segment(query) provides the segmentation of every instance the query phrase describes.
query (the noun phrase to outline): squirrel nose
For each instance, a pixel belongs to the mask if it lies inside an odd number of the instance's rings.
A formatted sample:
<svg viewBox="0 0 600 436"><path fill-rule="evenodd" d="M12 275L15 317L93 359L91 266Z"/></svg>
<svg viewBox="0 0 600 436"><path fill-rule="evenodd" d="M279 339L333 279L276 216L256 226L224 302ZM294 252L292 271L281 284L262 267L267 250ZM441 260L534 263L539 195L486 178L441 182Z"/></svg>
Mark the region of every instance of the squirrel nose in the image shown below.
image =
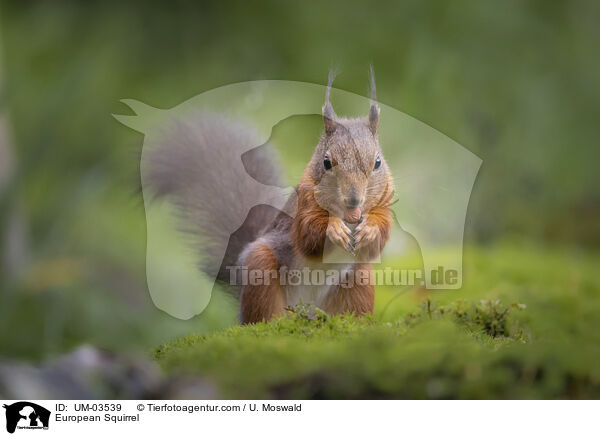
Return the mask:
<svg viewBox="0 0 600 436"><path fill-rule="evenodd" d="M355 208L359 205L360 201L358 197L359 196L353 195L345 199L345 204L347 208L351 209Z"/></svg>

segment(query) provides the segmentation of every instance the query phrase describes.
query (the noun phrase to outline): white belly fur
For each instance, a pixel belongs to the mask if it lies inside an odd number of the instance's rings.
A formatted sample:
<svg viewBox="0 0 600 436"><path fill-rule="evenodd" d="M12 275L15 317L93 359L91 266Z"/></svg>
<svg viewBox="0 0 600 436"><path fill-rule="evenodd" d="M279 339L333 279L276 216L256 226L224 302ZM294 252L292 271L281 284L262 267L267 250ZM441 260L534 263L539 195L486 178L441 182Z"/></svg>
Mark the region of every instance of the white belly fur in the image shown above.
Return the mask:
<svg viewBox="0 0 600 436"><path fill-rule="evenodd" d="M322 308L330 292L338 289L339 285L327 285L329 284L317 285L308 284L303 282L298 285L290 285L284 286L284 290L288 306L294 306L300 304L311 304L317 307ZM329 264L325 266L320 262L311 262L307 260L299 260L295 266L289 268L289 270L297 270L301 272L306 268L310 270L324 270L326 271L334 269L339 271L341 276L352 268L354 264Z"/></svg>

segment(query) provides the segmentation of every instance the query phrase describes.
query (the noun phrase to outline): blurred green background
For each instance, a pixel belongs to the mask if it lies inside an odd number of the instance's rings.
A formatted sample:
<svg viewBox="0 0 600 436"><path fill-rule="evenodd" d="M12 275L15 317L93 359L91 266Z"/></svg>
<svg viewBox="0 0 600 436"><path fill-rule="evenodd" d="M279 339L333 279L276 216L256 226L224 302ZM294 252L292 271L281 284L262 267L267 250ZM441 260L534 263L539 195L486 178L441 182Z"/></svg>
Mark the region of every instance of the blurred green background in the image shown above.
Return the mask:
<svg viewBox="0 0 600 436"><path fill-rule="evenodd" d="M445 2L412 1L400 2L168 2L0 2L0 255L0 357L42 359L87 343L119 350L143 351L183 333L215 331L235 323L235 303L217 294L206 312L190 321L176 320L156 309L148 296L145 279L145 224L138 165L143 136L116 122L110 114L129 112L118 100L130 97L160 108L170 108L204 91L235 82L260 79L284 79L325 84L330 67L339 69L335 87L366 96L368 64L375 65L379 100L431 125L484 159L470 202L465 232L466 256L476 265L478 252L507 244L528 245L534 259L552 246L553 253L579 253L588 263L596 260L600 241L600 186L598 182L600 98L600 3L593 1L471 1ZM486 278L469 279L479 268L467 269L464 282L481 284L477 296L487 296ZM510 260L516 250L500 249L482 258ZM379 309L394 295L384 292L377 297ZM599 300L597 281L590 295ZM535 282L537 266L525 282ZM519 285L511 285L511 295L518 296ZM578 317L574 309L565 316Z"/></svg>

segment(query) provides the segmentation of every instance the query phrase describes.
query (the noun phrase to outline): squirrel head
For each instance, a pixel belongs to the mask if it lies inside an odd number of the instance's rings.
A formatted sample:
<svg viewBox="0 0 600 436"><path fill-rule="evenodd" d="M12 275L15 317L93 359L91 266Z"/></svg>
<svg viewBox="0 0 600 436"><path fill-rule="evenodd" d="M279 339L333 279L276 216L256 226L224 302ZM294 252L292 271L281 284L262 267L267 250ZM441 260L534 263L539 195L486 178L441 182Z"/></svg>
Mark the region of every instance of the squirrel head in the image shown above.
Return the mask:
<svg viewBox="0 0 600 436"><path fill-rule="evenodd" d="M389 198L392 187L390 171L385 161L379 142L377 131L380 111L375 98L375 84L373 71L371 67L371 104L368 116L350 119L337 117L329 100L330 91L334 76L330 72L325 103L322 110L324 129L310 163L310 171L314 184L314 197L319 206L335 216L342 216L349 211L360 209L361 215Z"/></svg>

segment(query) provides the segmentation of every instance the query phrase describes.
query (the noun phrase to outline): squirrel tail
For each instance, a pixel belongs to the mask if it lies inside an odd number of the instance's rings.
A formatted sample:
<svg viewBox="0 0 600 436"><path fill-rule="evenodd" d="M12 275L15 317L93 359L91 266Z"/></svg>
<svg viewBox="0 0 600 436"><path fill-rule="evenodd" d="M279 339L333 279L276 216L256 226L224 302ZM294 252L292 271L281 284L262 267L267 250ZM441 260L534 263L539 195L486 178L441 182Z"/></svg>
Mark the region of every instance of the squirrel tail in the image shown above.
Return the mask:
<svg viewBox="0 0 600 436"><path fill-rule="evenodd" d="M160 134L152 136L147 135L144 146L145 157L142 163L142 179L144 191L148 188L155 198L168 197L176 207L184 226L181 230L192 235L191 239L200 257L200 268L211 277L229 284L230 271L225 267L236 265L240 254L246 245L256 239L260 234L276 217L278 210L263 203L266 185L283 187L276 151L270 143L261 144L256 133L248 126L238 121L214 114L200 113L183 120L176 121ZM228 290L237 293L232 287Z"/></svg>

